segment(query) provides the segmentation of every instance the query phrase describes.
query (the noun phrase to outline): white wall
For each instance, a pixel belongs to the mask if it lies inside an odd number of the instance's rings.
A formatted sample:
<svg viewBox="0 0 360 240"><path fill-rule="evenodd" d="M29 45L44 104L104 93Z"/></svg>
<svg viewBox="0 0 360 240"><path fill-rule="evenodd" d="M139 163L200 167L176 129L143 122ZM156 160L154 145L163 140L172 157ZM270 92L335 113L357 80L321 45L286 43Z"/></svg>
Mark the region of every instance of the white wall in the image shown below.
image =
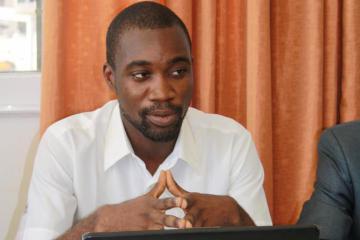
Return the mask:
<svg viewBox="0 0 360 240"><path fill-rule="evenodd" d="M39 118L40 86L40 73L22 73L16 74L4 73L0 73L0 173L0 239L14 239L19 222L26 203L27 191L32 169L33 158L35 154L38 140Z"/></svg>

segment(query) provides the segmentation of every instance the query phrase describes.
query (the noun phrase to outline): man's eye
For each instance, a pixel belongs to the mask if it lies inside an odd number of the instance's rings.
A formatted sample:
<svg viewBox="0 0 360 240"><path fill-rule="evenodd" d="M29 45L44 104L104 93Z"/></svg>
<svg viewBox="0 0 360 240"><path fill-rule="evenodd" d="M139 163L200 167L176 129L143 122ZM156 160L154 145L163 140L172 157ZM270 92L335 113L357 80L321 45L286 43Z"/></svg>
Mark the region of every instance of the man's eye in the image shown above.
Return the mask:
<svg viewBox="0 0 360 240"><path fill-rule="evenodd" d="M136 80L142 80L147 79L150 75L150 73L148 72L136 72L131 74L132 78L134 78Z"/></svg>
<svg viewBox="0 0 360 240"><path fill-rule="evenodd" d="M187 69L183 68L185 69L178 69L172 72L171 73L172 76L176 77L180 77L186 74L187 73Z"/></svg>

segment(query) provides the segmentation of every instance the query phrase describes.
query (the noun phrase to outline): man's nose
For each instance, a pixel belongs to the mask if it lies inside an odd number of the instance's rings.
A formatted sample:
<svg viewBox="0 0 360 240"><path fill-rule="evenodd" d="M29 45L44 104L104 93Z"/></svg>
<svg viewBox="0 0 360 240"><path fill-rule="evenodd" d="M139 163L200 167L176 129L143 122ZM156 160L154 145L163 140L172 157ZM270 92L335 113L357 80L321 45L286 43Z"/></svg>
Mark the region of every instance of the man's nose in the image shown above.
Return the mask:
<svg viewBox="0 0 360 240"><path fill-rule="evenodd" d="M149 97L151 101L156 101L163 102L168 101L174 98L175 96L175 90L170 82L171 80L162 75L159 75L154 78L152 83L150 95Z"/></svg>

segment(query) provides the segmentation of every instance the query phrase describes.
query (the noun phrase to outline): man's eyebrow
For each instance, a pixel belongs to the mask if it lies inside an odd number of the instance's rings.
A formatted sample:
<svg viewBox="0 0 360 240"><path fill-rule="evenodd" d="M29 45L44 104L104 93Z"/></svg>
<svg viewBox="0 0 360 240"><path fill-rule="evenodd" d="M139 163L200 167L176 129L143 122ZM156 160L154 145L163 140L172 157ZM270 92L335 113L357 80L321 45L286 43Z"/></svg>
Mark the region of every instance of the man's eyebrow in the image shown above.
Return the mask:
<svg viewBox="0 0 360 240"><path fill-rule="evenodd" d="M173 64L180 62L184 62L188 64L191 64L191 62L189 58L185 56L179 56L177 57L176 57L168 61L168 64L172 65Z"/></svg>
<svg viewBox="0 0 360 240"><path fill-rule="evenodd" d="M152 64L151 63L147 61L143 60L137 60L133 61L128 64L127 63L126 69L130 69L134 67L148 66Z"/></svg>
<svg viewBox="0 0 360 240"><path fill-rule="evenodd" d="M138 67L147 66L153 65L151 63L145 60L135 60L126 65L126 69L130 69L134 67ZM175 64L179 62L184 62L188 64L191 64L191 62L189 58L185 56L179 56L172 59L167 62L170 66L171 65Z"/></svg>

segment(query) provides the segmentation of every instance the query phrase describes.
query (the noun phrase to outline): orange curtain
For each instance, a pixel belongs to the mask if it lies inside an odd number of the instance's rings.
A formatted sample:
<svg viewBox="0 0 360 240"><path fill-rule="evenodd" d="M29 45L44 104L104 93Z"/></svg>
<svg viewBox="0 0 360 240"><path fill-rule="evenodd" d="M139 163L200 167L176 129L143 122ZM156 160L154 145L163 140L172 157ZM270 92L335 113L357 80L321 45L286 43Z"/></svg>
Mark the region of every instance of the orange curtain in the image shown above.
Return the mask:
<svg viewBox="0 0 360 240"><path fill-rule="evenodd" d="M192 104L203 111L219 113L234 118L248 128L253 136L265 169L265 189L275 224L288 224L296 222L303 203L311 194L316 168L316 147L319 135L322 130L337 123L360 118L360 0L302 0L165 0L159 1L172 9L184 20L192 36L195 62L195 90ZM54 122L66 116L98 107L114 96L109 91L102 77L102 65L105 60L105 36L108 24L119 11L135 1L115 0L100 1L92 0L68 0L64 1L44 1L43 73L42 88L41 131Z"/></svg>

